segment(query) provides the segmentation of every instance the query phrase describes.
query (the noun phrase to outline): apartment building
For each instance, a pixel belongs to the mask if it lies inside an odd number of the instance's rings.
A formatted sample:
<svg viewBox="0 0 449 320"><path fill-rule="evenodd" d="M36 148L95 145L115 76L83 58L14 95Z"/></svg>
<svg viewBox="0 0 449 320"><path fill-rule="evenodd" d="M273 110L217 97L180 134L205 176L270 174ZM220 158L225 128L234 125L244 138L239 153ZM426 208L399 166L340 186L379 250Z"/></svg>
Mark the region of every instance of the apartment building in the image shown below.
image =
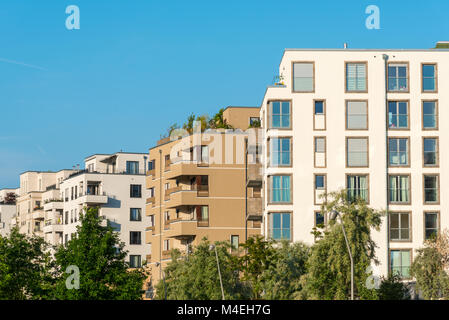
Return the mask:
<svg viewBox="0 0 449 320"><path fill-rule="evenodd" d="M15 202L11 202L7 200L7 195L11 193L17 195L18 189L1 189L0 192L0 236L6 236L10 233L11 227L11 221L16 214L16 207Z"/></svg>
<svg viewBox="0 0 449 320"><path fill-rule="evenodd" d="M99 207L99 216L104 219L104 225L108 224L120 233L120 240L125 243L125 248L128 252L127 259L132 267L140 267L150 247L144 243L143 236L149 220L144 213L146 195L145 184L145 173L148 154L119 152L113 154L97 154L87 157L84 162L85 169L73 172L60 183L59 190L48 190L43 196L44 201L43 208L45 220L43 231L46 240L54 245L65 244L76 235L76 228L80 223L80 215L86 207Z"/></svg>
<svg viewBox="0 0 449 320"><path fill-rule="evenodd" d="M384 275L392 271L399 273L405 280L410 278L409 269L418 248L422 247L424 241L440 230L449 227L449 152L444 151L449 142L449 90L449 49L402 50L324 49L286 49L279 66L279 74L284 81L266 89L261 108L260 115L265 133L264 144L270 159L264 163L264 215L263 232L267 237L313 243L312 227L328 222L321 212L321 194L346 188L350 197L362 197L372 208L387 210L388 214L383 218L380 232L373 231L372 236L378 247L376 253L381 265L373 266L375 275Z"/></svg>
<svg viewBox="0 0 449 320"><path fill-rule="evenodd" d="M249 107L228 107L223 113L225 121L237 130L208 130L204 132L194 130L194 134L180 132L177 140L164 139L149 151L149 161L146 184L148 195L146 202L146 214L149 219L146 234L146 241L151 247L146 260L151 264L153 285L161 278L163 266L171 259L170 250L176 248L187 254L192 245L197 245L205 236L210 241L230 241L234 251L248 237L259 234L262 216L261 179L261 165L257 157L257 142L255 130L250 135L246 130L259 119L259 108ZM248 150L248 161L246 161L246 150Z"/></svg>

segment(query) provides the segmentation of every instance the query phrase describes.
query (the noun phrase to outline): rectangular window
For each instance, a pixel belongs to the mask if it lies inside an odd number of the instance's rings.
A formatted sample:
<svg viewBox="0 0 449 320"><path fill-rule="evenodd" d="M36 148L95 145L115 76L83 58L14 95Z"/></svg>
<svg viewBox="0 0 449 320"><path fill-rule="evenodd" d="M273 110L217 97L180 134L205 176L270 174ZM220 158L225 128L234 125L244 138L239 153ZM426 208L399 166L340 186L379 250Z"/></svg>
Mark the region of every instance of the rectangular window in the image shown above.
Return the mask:
<svg viewBox="0 0 449 320"><path fill-rule="evenodd" d="M424 201L426 204L431 203L438 203L439 201L439 186L438 175L424 175Z"/></svg>
<svg viewBox="0 0 449 320"><path fill-rule="evenodd" d="M137 231L130 231L130 244L133 245L140 245L141 243L141 232Z"/></svg>
<svg viewBox="0 0 449 320"><path fill-rule="evenodd" d="M164 240L163 245L163 251L169 251L170 249L170 241L168 240Z"/></svg>
<svg viewBox="0 0 449 320"><path fill-rule="evenodd" d="M439 231L439 213L437 212L425 212L425 218L424 216L425 222L425 240L430 239L436 237Z"/></svg>
<svg viewBox="0 0 449 320"><path fill-rule="evenodd" d="M368 138L347 138L347 167L368 167Z"/></svg>
<svg viewBox="0 0 449 320"><path fill-rule="evenodd" d="M285 166L291 166L291 138L270 138L270 166L274 167Z"/></svg>
<svg viewBox="0 0 449 320"><path fill-rule="evenodd" d="M141 256L139 255L131 255L129 256L130 260L129 264L130 268L140 268L141 266Z"/></svg>
<svg viewBox="0 0 449 320"><path fill-rule="evenodd" d="M154 170L155 168L155 160L152 160L148 162L148 170L151 171L149 170Z"/></svg>
<svg viewBox="0 0 449 320"><path fill-rule="evenodd" d="M314 120L313 126L314 124L314 130L326 130L326 121L325 112L326 114L325 108L326 108L325 104L325 100L314 100L314 107L313 114L314 112L314 117L313 122Z"/></svg>
<svg viewBox="0 0 449 320"><path fill-rule="evenodd" d="M196 206L196 212L197 222L198 226L202 226L205 227L209 226L209 215L208 206Z"/></svg>
<svg viewBox="0 0 449 320"><path fill-rule="evenodd" d="M367 65L364 61L363 63L346 63L346 92L367 92Z"/></svg>
<svg viewBox="0 0 449 320"><path fill-rule="evenodd" d="M436 92L437 90L437 81L436 68L436 64L422 64L422 91L425 92Z"/></svg>
<svg viewBox="0 0 449 320"><path fill-rule="evenodd" d="M402 278L410 278L411 255L411 251L409 250L391 250L390 253L390 272L398 275Z"/></svg>
<svg viewBox="0 0 449 320"><path fill-rule="evenodd" d="M231 250L234 251L238 250L239 246L239 236L237 235L231 235Z"/></svg>
<svg viewBox="0 0 449 320"><path fill-rule="evenodd" d="M408 64L392 63L388 65L388 91L393 92L409 92L408 83Z"/></svg>
<svg viewBox="0 0 449 320"><path fill-rule="evenodd" d="M315 137L314 140L314 163L315 167L326 167L326 137Z"/></svg>
<svg viewBox="0 0 449 320"><path fill-rule="evenodd" d="M154 215L150 215L149 218L149 227L154 227L155 225L155 217Z"/></svg>
<svg viewBox="0 0 449 320"><path fill-rule="evenodd" d="M389 151L388 149L389 163L390 166L409 166L409 138L388 138L388 143Z"/></svg>
<svg viewBox="0 0 449 320"><path fill-rule="evenodd" d="M260 118L258 117L250 117L249 120L249 126L251 127L256 126L260 126Z"/></svg>
<svg viewBox="0 0 449 320"><path fill-rule="evenodd" d="M390 222L389 220L390 232L390 240L395 241L407 241L411 240L410 233L411 226L410 223L410 212L402 213L404 212L398 213L393 212L389 214Z"/></svg>
<svg viewBox="0 0 449 320"><path fill-rule="evenodd" d="M347 101L346 106L346 129L351 130L364 130L368 129L368 110L367 101Z"/></svg>
<svg viewBox="0 0 449 320"><path fill-rule="evenodd" d="M325 218L322 212L316 210L314 219L315 221L315 227L319 228L323 228L325 224Z"/></svg>
<svg viewBox="0 0 449 320"><path fill-rule="evenodd" d="M401 204L401 203L405 204L410 202L410 177L402 175L389 175L389 203L397 203Z"/></svg>
<svg viewBox="0 0 449 320"><path fill-rule="evenodd" d="M270 237L275 240L291 240L291 213L270 213Z"/></svg>
<svg viewBox="0 0 449 320"><path fill-rule="evenodd" d="M130 185L130 197L133 198L141 198L141 185L132 185L134 184Z"/></svg>
<svg viewBox="0 0 449 320"><path fill-rule="evenodd" d="M422 104L422 122L423 130L433 130L438 128L437 106L437 101L423 101Z"/></svg>
<svg viewBox="0 0 449 320"><path fill-rule="evenodd" d="M314 104L314 114L317 115L324 115L324 101L315 101Z"/></svg>
<svg viewBox="0 0 449 320"><path fill-rule="evenodd" d="M291 106L289 101L274 101L269 103L269 109L271 118L269 122L270 122L270 128L279 129L287 129L291 128Z"/></svg>
<svg viewBox="0 0 449 320"><path fill-rule="evenodd" d="M356 201L356 199L361 199L368 203L369 199L368 194L368 176L366 175L347 175L347 196L349 201Z"/></svg>
<svg viewBox="0 0 449 320"><path fill-rule="evenodd" d="M290 203L291 201L291 177L286 175L278 175L274 176L271 176L271 196L270 198L271 202L276 203Z"/></svg>
<svg viewBox="0 0 449 320"><path fill-rule="evenodd" d="M326 189L325 188L325 175L315 175L315 189L320 190Z"/></svg>
<svg viewBox="0 0 449 320"><path fill-rule="evenodd" d="M137 161L126 161L126 173L129 174L138 174L139 172L139 162Z"/></svg>
<svg viewBox="0 0 449 320"><path fill-rule="evenodd" d="M409 129L408 101L388 101L388 125L389 129Z"/></svg>
<svg viewBox="0 0 449 320"><path fill-rule="evenodd" d="M293 92L314 92L314 63L308 62L297 62L293 64Z"/></svg>
<svg viewBox="0 0 449 320"><path fill-rule="evenodd" d="M438 138L423 138L423 160L424 166L438 166Z"/></svg>
<svg viewBox="0 0 449 320"><path fill-rule="evenodd" d="M142 219L141 212L141 208L131 208L130 211L130 221L141 221Z"/></svg>

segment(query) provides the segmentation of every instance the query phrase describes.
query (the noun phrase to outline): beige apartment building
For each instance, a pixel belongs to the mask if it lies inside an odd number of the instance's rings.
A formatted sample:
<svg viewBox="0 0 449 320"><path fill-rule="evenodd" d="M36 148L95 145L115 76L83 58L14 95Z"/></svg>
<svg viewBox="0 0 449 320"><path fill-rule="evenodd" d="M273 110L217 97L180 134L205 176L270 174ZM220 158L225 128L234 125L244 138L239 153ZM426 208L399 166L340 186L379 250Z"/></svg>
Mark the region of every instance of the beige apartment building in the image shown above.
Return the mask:
<svg viewBox="0 0 449 320"><path fill-rule="evenodd" d="M18 189L5 189L0 189L0 236L8 236L12 227L11 222L14 217L15 217L16 213L16 204L5 201L8 194L12 193L18 195Z"/></svg>
<svg viewBox="0 0 449 320"><path fill-rule="evenodd" d="M263 232L267 237L314 243L312 228L318 224L326 224L328 218L321 213L321 194L347 188L349 198L361 197L373 208L387 211L380 232L373 231L373 238L377 245L376 255L381 264L373 266L375 275L385 275L389 272L398 272L405 280L410 278L409 269L418 248L422 247L425 240L441 230L449 227L449 152L443 150L449 145L449 73L449 49L378 49L286 49L279 65L279 73L284 82L267 88L262 102L260 115L265 132L264 145L270 156L264 164L264 213Z"/></svg>
<svg viewBox="0 0 449 320"><path fill-rule="evenodd" d="M151 249L147 256L147 262L151 265L153 285L161 278L163 266L171 259L170 250L176 248L184 253L188 253L192 245L197 245L205 236L210 241L229 241L235 250L247 237L260 234L262 210L260 163L252 147L258 143L256 139L248 139L248 161L245 160L245 139L250 136L246 131L254 121L259 121L259 108L241 107L228 107L223 114L225 120L237 130L209 130L203 133L185 134L183 138L172 141L165 139L149 150L149 169L147 173L146 187L148 192L146 203L146 213L150 222L147 229L145 238ZM246 203L246 191L248 198Z"/></svg>

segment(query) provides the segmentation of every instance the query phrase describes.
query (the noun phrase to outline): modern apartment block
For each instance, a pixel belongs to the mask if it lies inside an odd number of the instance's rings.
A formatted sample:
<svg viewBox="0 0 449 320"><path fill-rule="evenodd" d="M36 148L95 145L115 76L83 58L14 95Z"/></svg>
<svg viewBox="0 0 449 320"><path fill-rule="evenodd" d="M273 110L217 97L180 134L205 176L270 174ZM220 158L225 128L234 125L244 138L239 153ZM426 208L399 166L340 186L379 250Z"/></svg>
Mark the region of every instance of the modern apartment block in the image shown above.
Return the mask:
<svg viewBox="0 0 449 320"><path fill-rule="evenodd" d="M10 203L12 202L7 201L7 195L11 193L17 195L18 189L1 189L0 192L0 236L7 236L11 229L11 221L16 214L16 207L15 203Z"/></svg>
<svg viewBox="0 0 449 320"><path fill-rule="evenodd" d="M171 141L167 139L161 141L149 151L149 162L146 186L148 193L146 204L146 214L150 220L146 233L146 241L151 249L146 260L151 264L153 284L160 279L163 266L171 259L170 250L176 248L187 254L191 245L197 245L205 236L210 241L230 241L233 248L237 249L240 243L245 242L245 238L259 234L262 216L261 179L260 169L261 165L257 157L255 148L249 147L257 144L257 139L250 139L246 130L259 119L259 108L247 107L228 107L223 114L225 119L236 131L222 129L191 134L185 134L182 139ZM248 138L248 161L245 160L245 138Z"/></svg>
<svg viewBox="0 0 449 320"><path fill-rule="evenodd" d="M373 266L375 275L384 275L392 271L397 272L405 279L410 278L409 269L417 248L422 247L424 240L441 230L449 227L449 152L444 150L449 144L449 79L449 49L412 50L312 49L285 49L279 68L279 74L284 79L283 84L271 86L266 91L261 107L262 126L266 131L264 146L268 151L269 159L264 165L264 217L263 232L267 237L314 243L312 228L317 224L327 223L327 217L320 213L321 194L346 188L350 197L362 197L372 208L387 210L388 214L383 218L380 232L373 232L373 238L378 247L376 253L381 265Z"/></svg>

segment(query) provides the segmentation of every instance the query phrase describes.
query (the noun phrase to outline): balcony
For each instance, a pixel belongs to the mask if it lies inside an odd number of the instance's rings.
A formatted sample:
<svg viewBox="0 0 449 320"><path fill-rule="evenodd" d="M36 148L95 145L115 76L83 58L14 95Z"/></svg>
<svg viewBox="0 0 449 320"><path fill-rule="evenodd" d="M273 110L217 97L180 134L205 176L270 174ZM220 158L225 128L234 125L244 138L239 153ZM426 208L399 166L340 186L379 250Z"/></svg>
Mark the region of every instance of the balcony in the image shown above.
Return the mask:
<svg viewBox="0 0 449 320"><path fill-rule="evenodd" d="M182 187L180 186L176 186L178 187L175 187L165 190L165 198L164 198L166 201L170 199L170 194L174 193L175 192L181 191L182 189Z"/></svg>
<svg viewBox="0 0 449 320"><path fill-rule="evenodd" d="M154 207L155 203L155 197L153 196L154 197L150 197L146 199L146 204L149 205L147 204L152 204Z"/></svg>
<svg viewBox="0 0 449 320"><path fill-rule="evenodd" d="M152 255L150 254L148 255L146 255L146 260L147 264L151 262L152 260L151 261Z"/></svg>
<svg viewBox="0 0 449 320"><path fill-rule="evenodd" d="M210 169L208 164L190 160L173 160L170 166L170 171L165 174L168 179L176 179L177 177L186 176L209 175L212 169Z"/></svg>
<svg viewBox="0 0 449 320"><path fill-rule="evenodd" d="M147 176L153 176L154 178L155 174L155 169L150 169L152 170L147 170Z"/></svg>
<svg viewBox="0 0 449 320"><path fill-rule="evenodd" d="M33 219L39 220L43 220L44 218L44 208L42 207L37 207L33 209L32 215Z"/></svg>
<svg viewBox="0 0 449 320"><path fill-rule="evenodd" d="M62 225L61 220L58 222L50 219L45 221L45 226L44 224L43 231L44 233L63 232L63 223Z"/></svg>
<svg viewBox="0 0 449 320"><path fill-rule="evenodd" d="M106 194L104 193L103 195L96 193L98 194L89 194L85 193L87 194L81 195L80 194L79 201L84 204L91 205L107 204L108 202L108 198Z"/></svg>
<svg viewBox="0 0 449 320"><path fill-rule="evenodd" d="M58 210L62 210L64 206L64 202L63 204L62 200L56 199L51 199L53 200L48 200L44 205L44 211Z"/></svg>
<svg viewBox="0 0 449 320"><path fill-rule="evenodd" d="M249 164L248 167L247 177L248 177L247 187L254 188L261 188L262 186L261 166L261 164Z"/></svg>
<svg viewBox="0 0 449 320"><path fill-rule="evenodd" d="M204 205L208 205L209 202L207 197L203 196L199 196L200 192L199 190L181 190L170 195L170 200L168 204L167 203L167 208L174 208L182 206L191 206ZM205 194L206 191L201 191ZM208 190L207 193L208 195Z"/></svg>

